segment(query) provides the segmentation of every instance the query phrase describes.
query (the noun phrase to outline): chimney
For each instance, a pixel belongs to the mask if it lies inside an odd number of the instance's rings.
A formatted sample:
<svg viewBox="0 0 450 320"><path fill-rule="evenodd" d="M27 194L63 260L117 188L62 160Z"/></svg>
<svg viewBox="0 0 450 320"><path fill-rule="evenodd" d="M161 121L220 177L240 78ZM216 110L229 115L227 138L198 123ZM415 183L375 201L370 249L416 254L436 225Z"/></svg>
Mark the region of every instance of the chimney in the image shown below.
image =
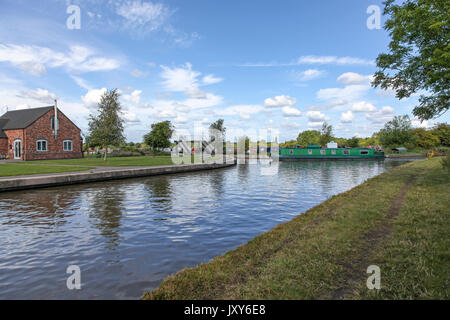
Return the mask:
<svg viewBox="0 0 450 320"><path fill-rule="evenodd" d="M58 122L57 101L55 98L54 109L54 114L55 112L54 119L54 134L55 138L57 137L58 129Z"/></svg>

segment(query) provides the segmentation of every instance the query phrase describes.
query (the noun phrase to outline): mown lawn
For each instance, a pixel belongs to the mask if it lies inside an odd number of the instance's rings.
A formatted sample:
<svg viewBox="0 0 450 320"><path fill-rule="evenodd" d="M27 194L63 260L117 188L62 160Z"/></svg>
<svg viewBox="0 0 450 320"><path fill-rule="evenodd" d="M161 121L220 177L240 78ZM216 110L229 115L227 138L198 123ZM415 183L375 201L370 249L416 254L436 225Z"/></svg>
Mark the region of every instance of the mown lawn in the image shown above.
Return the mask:
<svg viewBox="0 0 450 320"><path fill-rule="evenodd" d="M173 164L170 156L138 156L134 157L113 157L109 158L105 161L101 158L87 157L79 159L69 159L55 160L37 161L33 161L33 163L46 164L54 164L75 165L98 166L109 166L113 167L126 166L150 166L165 165L169 165Z"/></svg>
<svg viewBox="0 0 450 320"><path fill-rule="evenodd" d="M70 172L79 171L83 171L91 169L90 167L63 166L47 166L43 165L21 164L10 163L6 164L0 164L0 177L14 176L31 175L38 174L55 173Z"/></svg>
<svg viewBox="0 0 450 320"><path fill-rule="evenodd" d="M333 197L320 205L229 252L197 267L185 269L163 281L159 288L144 295L143 299L448 299L450 287L450 209L450 174L440 166L440 159L432 159L405 164L379 176L375 177L345 193ZM378 265L381 271L381 290L369 290L366 285L369 265Z"/></svg>

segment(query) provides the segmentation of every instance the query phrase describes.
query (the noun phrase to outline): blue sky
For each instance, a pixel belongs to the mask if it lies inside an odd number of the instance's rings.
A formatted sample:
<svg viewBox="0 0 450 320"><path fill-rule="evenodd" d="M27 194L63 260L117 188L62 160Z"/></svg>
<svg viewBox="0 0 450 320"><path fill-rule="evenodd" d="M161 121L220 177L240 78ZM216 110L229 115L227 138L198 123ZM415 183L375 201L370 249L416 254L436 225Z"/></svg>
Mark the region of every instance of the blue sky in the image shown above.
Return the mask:
<svg viewBox="0 0 450 320"><path fill-rule="evenodd" d="M224 118L229 132L247 131L251 137L258 129L279 129L281 141L297 137L299 131L319 128L324 121L331 123L337 136L369 136L395 115L410 114L418 96L399 102L392 92L370 88L370 78L376 70L374 61L379 53L386 51L389 38L384 30L368 29L366 22L370 15L366 11L370 5L382 6L382 1L372 0L270 1L254 0L240 1L186 0L182 1L100 0L69 1L59 0L38 1L0 0L0 111L49 105L56 96L61 109L87 133L87 118L106 89L119 88L126 121L126 136L129 141L140 141L154 121L171 120L178 129L192 129L195 123L206 127L218 118ZM66 12L70 4L80 7L80 29L69 29L66 22L71 15ZM434 121L424 122L414 121L415 126L432 126ZM448 122L449 116L445 115L438 122Z"/></svg>

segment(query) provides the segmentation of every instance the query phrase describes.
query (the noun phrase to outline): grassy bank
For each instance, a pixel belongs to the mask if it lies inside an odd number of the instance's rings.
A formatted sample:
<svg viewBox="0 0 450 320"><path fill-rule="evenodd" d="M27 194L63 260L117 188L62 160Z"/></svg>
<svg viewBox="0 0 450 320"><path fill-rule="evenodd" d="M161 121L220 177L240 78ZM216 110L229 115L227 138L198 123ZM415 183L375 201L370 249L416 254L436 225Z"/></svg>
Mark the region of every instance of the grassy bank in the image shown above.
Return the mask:
<svg viewBox="0 0 450 320"><path fill-rule="evenodd" d="M195 268L186 269L166 279L157 290L144 295L145 299L369 299L449 299L450 243L449 174L441 168L440 159L431 159L406 164L374 178L347 192L336 196L290 221L280 225L270 231L259 236L240 247ZM372 264L381 268L381 290L368 290L366 286L367 268Z"/></svg>
<svg viewBox="0 0 450 320"><path fill-rule="evenodd" d="M113 167L128 166L148 166L165 165L169 165L173 164L170 156L137 156L133 157L114 157L108 158L104 162L103 158L87 157L79 159L65 159L57 160L35 161L31 163L46 164L54 164L75 165L98 166L109 166Z"/></svg>
<svg viewBox="0 0 450 320"><path fill-rule="evenodd" d="M9 163L7 164L0 164L0 177L16 176L29 175L39 174L54 173L59 173L79 171L84 171L92 168L87 167L65 166L47 166L43 165L21 164Z"/></svg>

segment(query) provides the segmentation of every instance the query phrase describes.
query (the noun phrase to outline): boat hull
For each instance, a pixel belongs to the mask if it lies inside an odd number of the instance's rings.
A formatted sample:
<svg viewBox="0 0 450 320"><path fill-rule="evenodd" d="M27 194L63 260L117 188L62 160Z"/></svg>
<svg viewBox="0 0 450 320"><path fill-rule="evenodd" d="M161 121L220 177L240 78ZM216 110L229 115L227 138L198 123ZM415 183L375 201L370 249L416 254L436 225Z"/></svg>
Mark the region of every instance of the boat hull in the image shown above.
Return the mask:
<svg viewBox="0 0 450 320"><path fill-rule="evenodd" d="M329 148L280 148L279 161L292 161L315 160L380 160L384 160L385 156L383 151L376 151L372 149L366 148L355 148L351 149L343 148L335 148L337 149Z"/></svg>

